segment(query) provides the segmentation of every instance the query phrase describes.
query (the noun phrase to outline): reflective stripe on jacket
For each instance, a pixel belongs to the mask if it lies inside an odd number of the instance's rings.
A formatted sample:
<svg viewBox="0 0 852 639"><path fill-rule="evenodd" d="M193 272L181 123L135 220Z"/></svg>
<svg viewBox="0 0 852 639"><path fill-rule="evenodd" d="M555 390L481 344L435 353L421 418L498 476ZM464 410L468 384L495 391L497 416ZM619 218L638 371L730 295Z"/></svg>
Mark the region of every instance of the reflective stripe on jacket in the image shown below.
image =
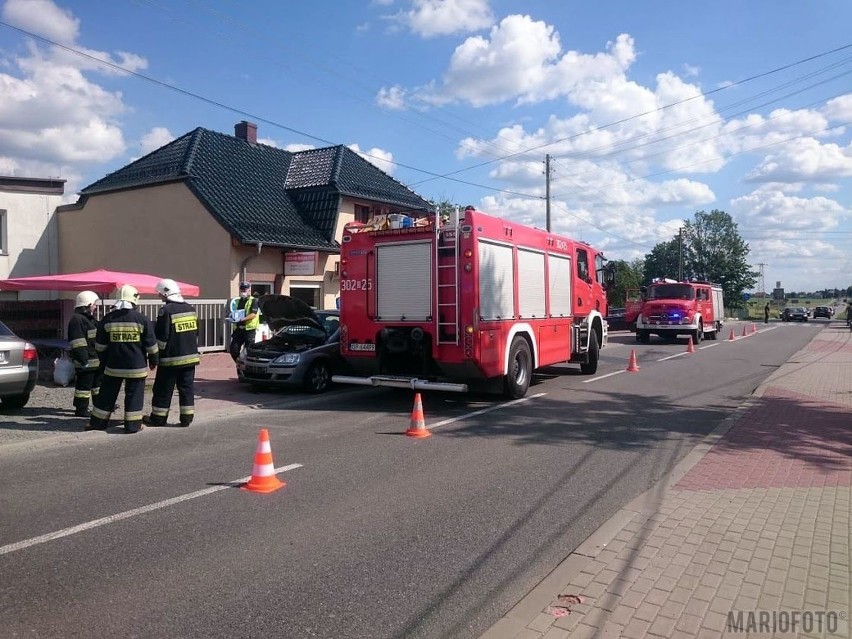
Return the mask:
<svg viewBox="0 0 852 639"><path fill-rule="evenodd" d="M159 350L159 366L181 366L196 365L200 363L200 355L198 349L198 319L194 308L188 303L171 301L166 303L160 310L155 327L155 334Z"/></svg>

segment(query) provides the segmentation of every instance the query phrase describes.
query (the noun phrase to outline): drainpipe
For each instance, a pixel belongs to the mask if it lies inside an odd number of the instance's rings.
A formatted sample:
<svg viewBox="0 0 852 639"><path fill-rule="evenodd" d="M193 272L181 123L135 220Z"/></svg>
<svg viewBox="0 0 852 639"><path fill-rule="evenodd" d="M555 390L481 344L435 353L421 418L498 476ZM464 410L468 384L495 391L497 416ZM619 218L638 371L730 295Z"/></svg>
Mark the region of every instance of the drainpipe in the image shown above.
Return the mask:
<svg viewBox="0 0 852 639"><path fill-rule="evenodd" d="M256 254L246 257L242 262L240 268L240 281L246 281L247 277L247 266L248 262L254 259L260 255L262 250L263 242L257 242L256 247Z"/></svg>

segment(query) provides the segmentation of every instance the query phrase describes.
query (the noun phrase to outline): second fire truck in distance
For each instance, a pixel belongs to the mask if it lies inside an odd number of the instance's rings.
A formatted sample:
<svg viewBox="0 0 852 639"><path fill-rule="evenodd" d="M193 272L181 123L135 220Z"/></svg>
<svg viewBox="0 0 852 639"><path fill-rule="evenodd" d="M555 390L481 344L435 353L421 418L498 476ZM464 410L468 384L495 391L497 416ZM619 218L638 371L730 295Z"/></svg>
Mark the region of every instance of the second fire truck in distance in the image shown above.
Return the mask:
<svg viewBox="0 0 852 639"><path fill-rule="evenodd" d="M614 281L614 273L601 252L584 243L495 217L467 207L460 219L446 220L434 216L377 224L349 224L343 232L340 267L341 355L357 375L334 377L335 382L465 392L473 385L503 392L516 399L526 394L534 369L567 362L578 363L583 373L592 374L597 370L600 349L607 344L605 287Z"/></svg>
<svg viewBox="0 0 852 639"><path fill-rule="evenodd" d="M718 285L707 282L684 281L680 282L669 279L656 279L644 290L641 311L636 321L636 341L644 343L649 343L651 333L655 333L665 339L674 339L679 335L690 335L695 345L706 337L712 340L716 339L724 324L724 305L722 288Z"/></svg>

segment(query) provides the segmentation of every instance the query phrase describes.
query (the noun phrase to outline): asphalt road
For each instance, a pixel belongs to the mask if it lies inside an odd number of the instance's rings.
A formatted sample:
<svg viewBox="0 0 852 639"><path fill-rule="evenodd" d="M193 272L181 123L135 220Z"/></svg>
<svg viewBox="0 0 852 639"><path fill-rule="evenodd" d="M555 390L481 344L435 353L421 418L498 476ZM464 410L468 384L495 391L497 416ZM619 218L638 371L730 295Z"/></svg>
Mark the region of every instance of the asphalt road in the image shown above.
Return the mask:
<svg viewBox="0 0 852 639"><path fill-rule="evenodd" d="M297 401L276 411L247 411L231 419L185 428L148 429L137 435L89 433L77 440L0 448L0 637L478 637L617 509L651 486L825 324L814 322L794 325L773 324L746 338L705 342L687 356L685 341L635 344L631 333L613 334L596 377L581 376L576 366L546 370L523 401L507 404L488 397L424 394L427 425L462 418L433 428L431 438L417 440L403 436L412 407L411 393L367 388ZM265 496L240 490L229 484L250 474L259 428L269 428L276 467L298 466L280 473L287 487ZM640 373L624 373L631 348L637 351Z"/></svg>

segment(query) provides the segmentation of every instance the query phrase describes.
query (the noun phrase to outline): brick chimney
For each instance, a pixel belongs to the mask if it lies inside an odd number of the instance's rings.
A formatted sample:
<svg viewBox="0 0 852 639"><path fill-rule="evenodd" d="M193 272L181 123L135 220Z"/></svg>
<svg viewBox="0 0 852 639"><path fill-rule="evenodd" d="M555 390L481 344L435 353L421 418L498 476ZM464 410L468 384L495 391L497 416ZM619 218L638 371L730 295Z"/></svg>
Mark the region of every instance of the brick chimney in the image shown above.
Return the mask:
<svg viewBox="0 0 852 639"><path fill-rule="evenodd" d="M242 121L235 125L235 136L252 144L257 144L257 125L254 123L246 121Z"/></svg>

